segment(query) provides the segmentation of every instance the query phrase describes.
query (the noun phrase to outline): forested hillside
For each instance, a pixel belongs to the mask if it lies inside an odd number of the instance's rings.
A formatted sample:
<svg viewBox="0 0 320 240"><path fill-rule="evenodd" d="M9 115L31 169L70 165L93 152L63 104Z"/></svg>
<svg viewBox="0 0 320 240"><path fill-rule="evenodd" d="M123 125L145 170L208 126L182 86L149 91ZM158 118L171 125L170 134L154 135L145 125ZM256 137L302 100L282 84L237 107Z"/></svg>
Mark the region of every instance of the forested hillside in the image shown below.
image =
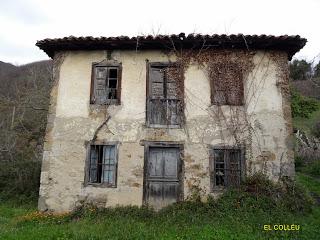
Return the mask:
<svg viewBox="0 0 320 240"><path fill-rule="evenodd" d="M290 73L291 83L294 88L301 94L308 97L312 97L317 99L320 100L320 62L314 66L311 62L308 62L304 60L295 60L290 63L289 68L290 66Z"/></svg>
<svg viewBox="0 0 320 240"><path fill-rule="evenodd" d="M43 138L46 125L46 118L49 101L49 93L52 81L52 61L41 61L32 63L18 67L8 63L0 62L0 160L0 193L3 198L13 196L36 197L38 192L39 177L41 164L41 158Z"/></svg>
<svg viewBox="0 0 320 240"><path fill-rule="evenodd" d="M316 64L302 60L294 60L289 65L290 73L292 102L291 104L293 116L293 121L297 139L296 156L299 156L300 148L302 143L302 147L308 149L308 152L312 151L315 158L320 160L320 88L320 61Z"/></svg>

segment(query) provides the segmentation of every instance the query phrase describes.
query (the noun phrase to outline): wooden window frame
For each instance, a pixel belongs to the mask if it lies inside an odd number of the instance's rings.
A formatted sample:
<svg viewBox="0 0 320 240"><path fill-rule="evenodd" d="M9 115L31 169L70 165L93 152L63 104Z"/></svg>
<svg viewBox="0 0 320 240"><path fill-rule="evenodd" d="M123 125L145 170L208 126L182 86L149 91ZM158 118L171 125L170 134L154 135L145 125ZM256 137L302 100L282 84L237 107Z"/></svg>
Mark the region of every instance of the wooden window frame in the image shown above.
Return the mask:
<svg viewBox="0 0 320 240"><path fill-rule="evenodd" d="M113 142L101 140L97 140L93 142L88 142L87 145L86 149L87 149L85 165L85 172L84 187L89 186L107 188L117 188L118 171L119 153L119 142ZM114 146L115 148L115 173L114 171L115 177L115 182L112 184L102 182L100 183L96 183L90 182L90 169L91 153L91 147L96 145L103 146Z"/></svg>
<svg viewBox="0 0 320 240"><path fill-rule="evenodd" d="M175 62L149 62L147 59L146 64L146 116L145 114L146 122L146 126L152 128L182 128L184 124L185 119L184 110L185 105L184 104L184 83L179 83L182 84L181 89L183 90L182 95L179 100L180 100L182 106L181 117L180 115L181 120L180 124L154 124L150 123L150 119L149 106L149 98L151 97L152 93L151 84L151 80L149 72L151 67L164 67L162 68L169 67L175 67L179 65Z"/></svg>
<svg viewBox="0 0 320 240"><path fill-rule="evenodd" d="M91 75L90 94L90 104L95 105L120 105L121 103L122 81L122 63L101 63L93 62L92 64ZM95 68L97 67L116 68L118 68L117 86L117 90L116 99L106 99L106 102L104 103L96 103L95 98Z"/></svg>
<svg viewBox="0 0 320 240"><path fill-rule="evenodd" d="M246 175L246 167L245 154L245 150L244 146L238 146L240 147L232 146L210 146L209 155L209 166L210 186L210 191L212 192L219 191L232 187L231 185L217 186L216 184L215 165L216 163L214 157L214 151L221 150L225 151L232 150L236 150L240 151L240 157L239 166L240 176L239 181L240 179L239 185L243 181ZM225 163L225 172L229 170L228 165L229 167L229 163ZM224 152L224 162L226 157ZM227 177L229 176L228 174Z"/></svg>
<svg viewBox="0 0 320 240"><path fill-rule="evenodd" d="M210 79L210 86L211 92L210 90L211 100L211 105L222 106L243 106L245 102L244 99L244 83L243 74L241 74L240 79L241 83L240 84L240 88L239 90L241 95L241 99L240 102L236 103L228 103L227 101L223 102L219 102L215 97L217 91L222 91L220 90L216 90L215 84L215 80L217 79ZM231 63L238 67L239 67L237 63ZM229 90L230 93L233 90Z"/></svg>
<svg viewBox="0 0 320 240"><path fill-rule="evenodd" d="M178 178L180 183L180 188L178 194L178 202L183 201L184 199L184 184L183 180L184 178L183 174L184 164L183 158L184 160L184 142L159 141L142 141L140 142L144 147L144 163L143 184L143 205L147 205L147 195L146 197L147 191L146 186L148 166L149 159L149 155L150 147L174 148L178 148L180 153L179 164L178 174Z"/></svg>

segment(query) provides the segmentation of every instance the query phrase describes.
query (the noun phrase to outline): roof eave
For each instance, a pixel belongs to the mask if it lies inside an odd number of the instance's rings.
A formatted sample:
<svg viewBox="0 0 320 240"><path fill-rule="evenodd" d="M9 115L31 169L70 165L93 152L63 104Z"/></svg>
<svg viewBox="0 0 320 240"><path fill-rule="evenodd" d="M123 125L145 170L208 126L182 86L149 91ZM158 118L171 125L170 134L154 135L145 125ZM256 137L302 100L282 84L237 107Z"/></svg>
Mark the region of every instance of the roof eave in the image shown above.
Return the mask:
<svg viewBox="0 0 320 240"><path fill-rule="evenodd" d="M97 38L91 37L81 37L77 38L72 36L58 39L45 39L37 42L36 45L46 53L49 57L53 58L56 51L81 50L140 50L163 49L167 50L178 49L236 49L259 50L278 50L287 52L289 61L292 57L292 56L306 45L307 40L298 36L277 36L255 35L244 35L240 34L236 35L190 35L186 36L182 33L177 35L133 37L131 38L123 36L121 37L110 38L102 37Z"/></svg>

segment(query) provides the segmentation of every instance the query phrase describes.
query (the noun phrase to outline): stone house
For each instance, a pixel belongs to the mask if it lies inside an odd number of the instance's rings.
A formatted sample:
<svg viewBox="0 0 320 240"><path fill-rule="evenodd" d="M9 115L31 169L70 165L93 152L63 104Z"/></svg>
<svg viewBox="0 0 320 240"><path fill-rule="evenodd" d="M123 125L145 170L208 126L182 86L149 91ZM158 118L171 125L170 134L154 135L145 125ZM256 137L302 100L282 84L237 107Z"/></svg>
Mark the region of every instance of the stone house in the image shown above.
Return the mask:
<svg viewBox="0 0 320 240"><path fill-rule="evenodd" d="M288 75L288 60L305 45L306 40L298 36L234 35L186 35L182 33L178 35L127 37L72 37L39 40L36 45L54 60L53 85L43 155L39 204L39 209L59 212L71 210L80 203L89 202L103 207L121 205L139 205L146 204L157 208L198 195L204 199L210 194L216 196L228 187L237 187L245 176L261 171L275 181L282 176L293 176L294 172L290 102Z"/></svg>

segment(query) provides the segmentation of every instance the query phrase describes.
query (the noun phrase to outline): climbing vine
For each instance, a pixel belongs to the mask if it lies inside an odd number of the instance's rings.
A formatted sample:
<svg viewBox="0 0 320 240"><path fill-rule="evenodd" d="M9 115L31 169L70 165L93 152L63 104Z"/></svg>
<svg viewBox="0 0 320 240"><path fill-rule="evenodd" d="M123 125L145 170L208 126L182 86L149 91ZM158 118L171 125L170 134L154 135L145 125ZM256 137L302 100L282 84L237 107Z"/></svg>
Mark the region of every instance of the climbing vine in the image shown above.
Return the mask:
<svg viewBox="0 0 320 240"><path fill-rule="evenodd" d="M250 174L254 170L253 168L253 149L257 149L258 161L262 161L260 170L266 172L268 167L269 153L263 150L260 144L263 127L259 121L255 119L253 114L248 111L248 107L255 108L265 82L269 74L269 68L270 62L276 63L276 71L277 85L282 95L284 120L286 121L286 129L290 134L291 130L291 123L289 115L291 115L289 102L290 96L288 81L287 60L285 54L275 51L266 52L262 53L262 58L259 63L254 63L253 58L257 52L246 50L214 50L208 49L177 51L175 47L168 55L175 55L177 65L180 70L172 71L169 74L179 82L179 95L184 96L184 74L190 65L195 65L205 73L213 90L225 91L224 96L230 97L225 93L231 89L236 89L243 92L237 95L233 101L227 100L223 104L219 104L219 99L215 99L216 92L211 92L211 106L207 108L203 106L210 117L211 121L207 126L218 126L222 142L222 145L244 146L246 150L247 169ZM264 64L266 64L265 72L257 80L255 65L262 64L263 59L267 59ZM280 163L280 175L284 174L282 171L282 163ZM248 81L249 74L251 74L250 79L256 79L256 81ZM246 91L240 87L246 85ZM283 157L284 152L281 157L281 162ZM184 97L187 101L191 100ZM253 148L253 144L257 145Z"/></svg>
<svg viewBox="0 0 320 240"><path fill-rule="evenodd" d="M175 52L177 59L176 61L178 68L169 71L169 75L178 82L178 94L183 96L184 94L183 90L184 74L191 64L197 65L200 69L204 71L210 83L212 90L218 85L220 91L224 91L226 92L230 89L234 89L242 92L236 94L237 99L232 102L236 104L218 104L219 99L210 99L213 104L207 111L214 123L220 125L221 136L223 131L224 128L228 130L238 145L244 144L240 136L244 132L245 128L250 131L251 127L245 127L244 124L250 124L247 120L243 120L245 116L245 106L243 106L243 99L238 98L245 98L248 96L244 96L243 89L244 82L247 78L248 74L254 69L253 56L256 52L241 50L234 51L228 50L188 50L181 52ZM227 103L231 101L231 99L226 99ZM213 93L210 98L214 98Z"/></svg>
<svg viewBox="0 0 320 240"><path fill-rule="evenodd" d="M254 161L253 156L258 154L253 152L255 148L261 153L257 159L262 160L262 170L268 168L267 163L270 156L262 150L260 146L261 134L263 130L262 124L248 111L248 107L254 108L257 103L255 102L259 97L259 89L263 88L266 79L268 75L268 65L270 61L274 61L278 67L277 72L277 79L282 79L284 82L278 81L277 84L282 94L287 94L286 72L284 71L287 67L283 57L277 55L278 53L268 53L268 60L262 64L267 64L265 73L259 76L258 80L247 81L250 79L255 79L257 74L255 67L262 62L254 62L254 57L257 53L256 51L242 50L214 50L210 49L186 50L181 51L174 48L166 53L169 60L174 54L175 58L173 66L164 69L166 76L170 79L174 80L177 95L182 100L178 103L183 105L183 110L186 101L194 101L185 95L185 74L191 65L197 66L205 75L210 83L211 93L211 105L203 104L201 107L205 110L209 117L208 125L196 134L202 134L210 128L216 130L210 130L219 132L221 141L221 145L242 147L246 148L247 170L250 174L253 170ZM196 182L196 186L190 186L197 194L201 192L200 182ZM100 129L108 122L109 118L107 114L106 121L95 131L93 139L95 139ZM188 123L184 123L183 126L190 141ZM212 142L204 140L203 136L202 143L209 144ZM220 97L216 98L218 92L222 93ZM262 53L262 60L267 53ZM253 147L253 144L258 145Z"/></svg>

